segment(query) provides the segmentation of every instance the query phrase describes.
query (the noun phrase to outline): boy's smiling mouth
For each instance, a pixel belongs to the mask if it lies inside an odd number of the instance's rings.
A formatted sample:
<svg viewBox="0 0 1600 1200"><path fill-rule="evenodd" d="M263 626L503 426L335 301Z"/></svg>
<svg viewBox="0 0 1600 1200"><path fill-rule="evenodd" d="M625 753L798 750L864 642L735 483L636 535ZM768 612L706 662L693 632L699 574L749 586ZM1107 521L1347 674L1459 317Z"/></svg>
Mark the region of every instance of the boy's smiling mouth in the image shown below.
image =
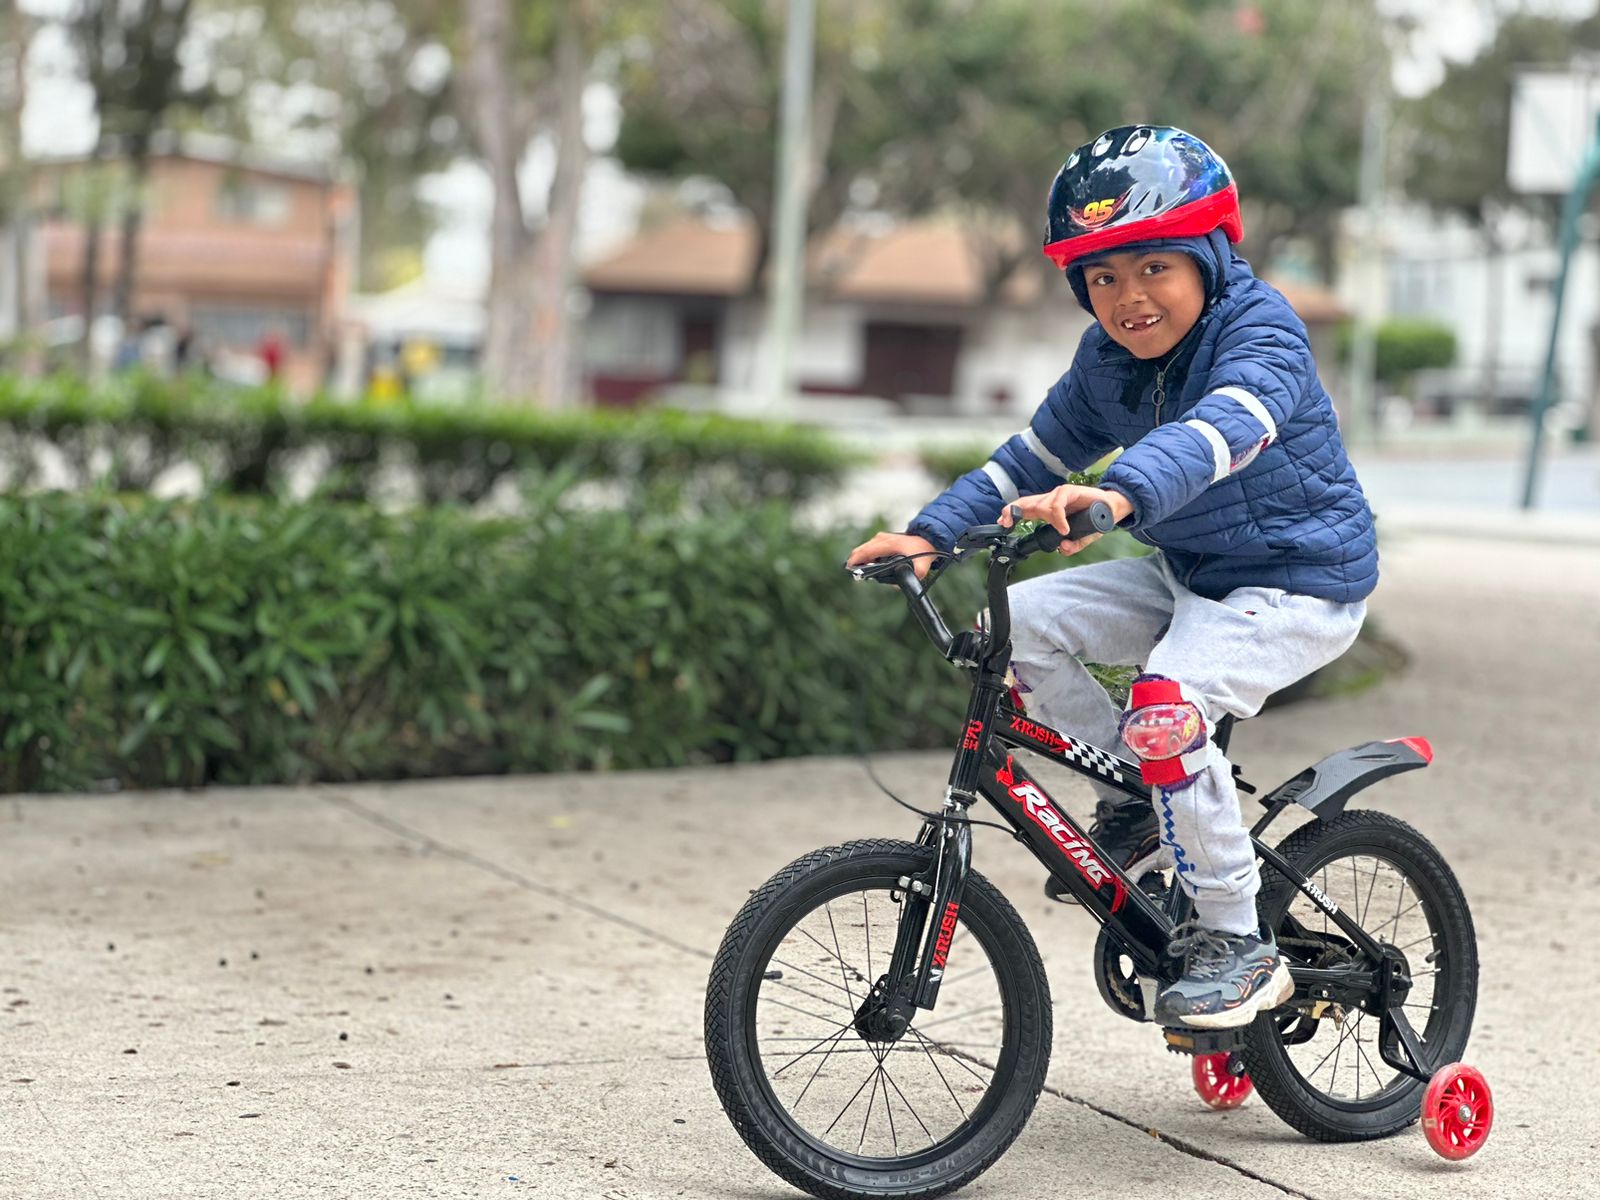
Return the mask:
<svg viewBox="0 0 1600 1200"><path fill-rule="evenodd" d="M1152 328L1162 320L1161 315L1143 315L1129 318L1124 318L1119 322L1123 330L1134 333L1145 332Z"/></svg>

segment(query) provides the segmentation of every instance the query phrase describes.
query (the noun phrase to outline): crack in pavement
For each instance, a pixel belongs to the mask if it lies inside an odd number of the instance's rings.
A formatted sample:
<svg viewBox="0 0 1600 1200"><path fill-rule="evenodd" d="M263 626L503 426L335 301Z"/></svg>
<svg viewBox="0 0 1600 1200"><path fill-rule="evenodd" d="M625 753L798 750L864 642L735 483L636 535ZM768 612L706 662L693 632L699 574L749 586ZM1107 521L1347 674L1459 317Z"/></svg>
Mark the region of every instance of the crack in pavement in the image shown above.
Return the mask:
<svg viewBox="0 0 1600 1200"><path fill-rule="evenodd" d="M536 881L525 875L468 851L454 847L388 816L368 808L347 796L330 793L320 793L325 801L390 832L416 842L429 850L492 874L523 889L528 890L696 957L709 961L715 956L702 949L679 941L666 934Z"/></svg>
<svg viewBox="0 0 1600 1200"><path fill-rule="evenodd" d="M715 955L677 940L654 929L533 880L520 873L471 852L454 847L382 813L373 810L342 794L320 793L326 801L374 825L419 844L429 850L491 874L506 881L700 959L711 960ZM1230 1169L1245 1177L1302 1200L1320 1200L1313 1195L1267 1177L1186 1140L1153 1128L1084 1098L1047 1085L1042 1089L1047 1093L1089 1109L1106 1118L1141 1131L1181 1153ZM554 1063L527 1065L555 1067L570 1064ZM667 1055L666 1061L678 1061L680 1056ZM694 1056L681 1056L685 1061Z"/></svg>
<svg viewBox="0 0 1600 1200"><path fill-rule="evenodd" d="M1046 1084L1042 1091L1087 1108L1107 1118L1138 1130L1184 1154L1228 1168L1250 1179L1303 1200L1320 1200L1315 1196L1251 1170L1232 1160L1176 1136L1151 1127L1087 1099Z"/></svg>

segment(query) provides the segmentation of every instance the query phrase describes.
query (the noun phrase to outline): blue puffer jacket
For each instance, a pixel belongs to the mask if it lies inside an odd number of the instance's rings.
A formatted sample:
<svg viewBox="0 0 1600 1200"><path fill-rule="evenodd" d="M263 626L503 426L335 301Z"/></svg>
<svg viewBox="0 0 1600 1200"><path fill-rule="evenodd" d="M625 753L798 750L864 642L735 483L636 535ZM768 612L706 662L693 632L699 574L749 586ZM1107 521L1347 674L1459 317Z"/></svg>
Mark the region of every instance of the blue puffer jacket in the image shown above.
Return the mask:
<svg viewBox="0 0 1600 1200"><path fill-rule="evenodd" d="M1179 579L1201 596L1219 600L1238 586L1272 587L1347 603L1370 595L1379 577L1373 519L1342 444L1331 402L1317 377L1304 326L1279 292L1254 276L1245 260L1233 255L1224 289L1187 340L1167 378L1117 345L1097 323L1084 334L1070 371L1053 386L1027 428L1008 440L981 469L966 474L919 513L908 528L947 551L966 526L993 522L1004 504L1019 496L1046 492L1120 446L1125 450L1106 472L1101 487L1123 493L1134 505L1125 527L1167 555Z"/></svg>

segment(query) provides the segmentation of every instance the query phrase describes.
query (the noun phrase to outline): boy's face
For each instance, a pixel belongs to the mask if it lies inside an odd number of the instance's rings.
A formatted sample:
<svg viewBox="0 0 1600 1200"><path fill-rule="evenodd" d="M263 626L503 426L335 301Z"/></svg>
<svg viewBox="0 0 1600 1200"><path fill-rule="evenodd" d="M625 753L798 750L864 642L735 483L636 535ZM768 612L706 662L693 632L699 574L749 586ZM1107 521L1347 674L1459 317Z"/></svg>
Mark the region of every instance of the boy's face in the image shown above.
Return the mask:
<svg viewBox="0 0 1600 1200"><path fill-rule="evenodd" d="M1189 255L1177 250L1111 254L1084 267L1084 279L1095 317L1115 341L1140 359L1156 358L1170 351L1194 326L1205 306L1204 285L1197 265Z"/></svg>

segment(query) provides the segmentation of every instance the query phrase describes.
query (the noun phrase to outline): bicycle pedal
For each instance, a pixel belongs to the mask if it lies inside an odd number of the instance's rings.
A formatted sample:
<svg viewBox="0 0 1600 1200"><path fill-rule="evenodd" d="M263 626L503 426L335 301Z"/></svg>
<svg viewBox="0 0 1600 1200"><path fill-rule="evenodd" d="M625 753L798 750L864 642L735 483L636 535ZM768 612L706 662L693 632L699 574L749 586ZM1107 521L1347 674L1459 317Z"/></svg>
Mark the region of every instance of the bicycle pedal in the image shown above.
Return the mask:
<svg viewBox="0 0 1600 1200"><path fill-rule="evenodd" d="M1244 1034L1245 1027L1213 1030L1187 1027L1163 1027L1162 1033L1170 1052L1189 1055L1227 1054L1243 1049L1245 1043Z"/></svg>

